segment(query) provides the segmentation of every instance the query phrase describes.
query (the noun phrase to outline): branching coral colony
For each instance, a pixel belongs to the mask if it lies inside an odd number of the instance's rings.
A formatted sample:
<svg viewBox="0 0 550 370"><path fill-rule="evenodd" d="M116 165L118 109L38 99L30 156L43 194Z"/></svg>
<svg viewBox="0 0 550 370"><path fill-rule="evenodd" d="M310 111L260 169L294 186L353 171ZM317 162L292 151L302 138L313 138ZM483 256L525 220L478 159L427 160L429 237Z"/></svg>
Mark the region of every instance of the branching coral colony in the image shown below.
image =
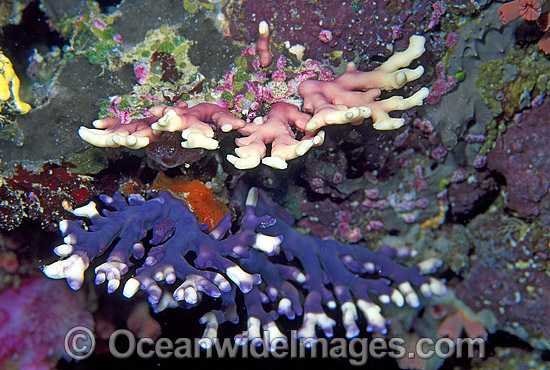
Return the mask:
<svg viewBox="0 0 550 370"><path fill-rule="evenodd" d="M239 233L229 235L230 219L228 215L211 232L205 233L207 226L200 224L186 202L165 191L152 194L148 200L136 195L124 198L118 194L100 197L106 208L99 213L94 202L73 211L73 215L89 219L89 225L65 220L59 224L65 243L53 249L62 259L43 268L49 278L65 278L72 289L79 289L84 282L84 274L92 260L112 248L105 262L95 268L96 284L107 282L108 293L117 290L133 263L137 264L135 275L124 282L123 295L130 298L140 289L147 293L149 301L159 311L175 301L184 301L191 306L199 304L205 294L221 300L221 309L206 313L199 322L207 325L203 337L213 339L221 322L239 322L236 301L237 288L242 292L247 316L247 332L235 338L241 343L268 334L270 340L287 340L276 321L281 314L293 319L303 316L297 337L315 340L317 326L329 337L336 323L324 310L340 309L347 338L356 337L360 333L357 323L360 311L368 322L367 330L385 333L388 322L382 315L380 305L419 306L420 300L414 288L427 297L446 294L444 282L422 275L435 271L441 261L431 259L409 268L395 262L394 258L408 257L414 254L412 250L386 248L373 252L360 245L350 245L302 234L292 228L294 221L288 213L252 189L248 195ZM304 111L287 101L276 101L267 115L248 122L234 116L225 106L204 102L192 105L182 101L170 107L158 106L151 109L151 116L124 123L114 118L105 118L94 122L95 129L80 128L80 136L96 146L141 148L154 141L164 139L166 132L182 132L184 147L218 148L213 128L225 131L237 130L245 137L237 139L236 156L229 155L227 159L240 169L255 167L261 162L276 168L286 168L286 161L302 155L313 146L323 143L322 127L333 124L358 123L371 116L375 128L385 130L399 128L404 122L387 114L393 110L404 110L422 103L429 91L424 87L408 98L396 96L383 100L377 100L382 90L398 89L423 74L422 66L413 70L404 68L424 52L424 37L412 36L408 49L395 54L379 67L369 72L358 72L353 64L348 64L346 72L335 79L307 80L314 75L306 72L296 90L302 98ZM257 50L260 68L271 63L268 43L269 29L262 23ZM181 284L170 292L168 286L177 281ZM295 139L296 129L304 134L300 141ZM271 155L266 157L266 144L271 144Z"/></svg>
<svg viewBox="0 0 550 370"><path fill-rule="evenodd" d="M204 294L222 300L221 309L206 313L199 322L207 325L203 337L211 339L217 336L218 326L224 322L238 323L236 296L237 288L243 293L247 316L247 332L235 337L241 343L258 338L267 339L267 344L287 338L276 322L280 314L292 319L304 316L297 337L315 341L317 326L330 338L335 322L324 309L340 309L347 338L359 335L357 323L359 310L368 321L367 330L385 334L388 321L382 316L379 304L417 307L421 302L413 287L419 289L425 297L446 294L444 282L422 275L434 272L441 262L432 258L408 269L391 259L412 256L413 252L406 248L394 249L387 247L375 253L360 245L348 245L330 239L324 240L297 232L292 227L293 219L288 213L252 189L248 194L240 232L228 236L230 224L228 215L208 235L184 201L163 190L150 200L134 195L126 199L116 193L114 197L102 196L101 200L109 207L99 214L94 202L73 211L74 215L89 218L90 226L86 228L79 222L63 221L59 224L66 243L54 248L56 254L66 258L45 267L43 272L50 278L66 278L71 289L79 289L84 282L84 273L92 260L114 245L107 259L95 269L97 285L107 281L108 292L115 292L132 263L131 258L142 261L134 276L125 282L123 292L124 297L131 297L140 289L146 292L154 309L161 310L174 301L184 301L189 305L199 304ZM166 286L177 282L182 282L173 292L168 292ZM278 254L277 263L269 258ZM197 256L189 263L190 255ZM146 252L146 244L153 246Z"/></svg>
<svg viewBox="0 0 550 370"><path fill-rule="evenodd" d="M361 124L365 118L372 117L374 128L381 130L390 130L398 128L404 124L404 120L390 117L388 113L395 110L404 110L421 105L429 92L427 88L422 88L409 97L394 96L383 100L377 99L383 90L388 91L401 88L409 82L417 79L425 72L422 66L412 69L405 68L423 54L425 38L421 36L411 36L408 49L395 53L383 64L371 71L359 72L353 63L348 64L345 73L333 79L332 75L314 81L315 74L300 74L287 84L297 88L297 92L303 101L303 111L297 106L279 99L271 100L261 96L272 93L264 88L256 88L255 100L251 105L267 102L274 103L267 115L246 121L236 117L222 104L180 101L172 106L157 106L149 110L151 116L134 119L126 123L120 119L108 117L93 122L94 130L81 126L79 133L82 139L93 145L101 147L126 147L134 149L143 148L152 142L166 139L166 133L180 132L184 140L181 145L186 148L203 148L211 150L218 148L218 141L214 139L214 129L226 132L236 130L245 137L236 138L236 155L228 155L227 159L239 169L255 168L261 162L276 169L286 169L287 161L304 155L311 147L321 145L324 140L323 126L338 124ZM263 21L260 25L260 37L255 50L260 59L258 69L269 66L272 61L269 46L269 28ZM271 76L273 81L279 81L285 75L283 70L279 70ZM267 144L271 144L271 154L267 156ZM297 141L297 133L302 137Z"/></svg>

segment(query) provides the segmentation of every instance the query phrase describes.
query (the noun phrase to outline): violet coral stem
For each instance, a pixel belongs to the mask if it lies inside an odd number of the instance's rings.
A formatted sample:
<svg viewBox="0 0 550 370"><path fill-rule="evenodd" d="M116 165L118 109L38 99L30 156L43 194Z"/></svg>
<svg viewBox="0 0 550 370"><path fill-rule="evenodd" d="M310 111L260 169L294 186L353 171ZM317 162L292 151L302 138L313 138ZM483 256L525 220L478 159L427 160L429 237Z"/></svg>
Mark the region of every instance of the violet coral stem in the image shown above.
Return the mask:
<svg viewBox="0 0 550 370"><path fill-rule="evenodd" d="M85 271L91 261L102 254L111 244L115 244L106 261L96 268L96 284L107 282L107 289L111 294L118 288L131 263L130 256L141 257L141 265L134 276L124 284L123 295L130 298L140 289L146 292L155 310L162 310L169 302L184 301L190 305L199 304L203 293L222 301L222 309L204 315L200 322L207 324L204 339L217 336L217 326L224 321L237 322L235 292L237 287L243 294L248 316L248 335L237 335L236 340L243 342L259 337L261 329L282 340L286 338L276 322L280 314L292 319L303 316L302 326L298 331L298 337L314 339L316 327L322 328L326 336L331 336L336 322L326 314L325 307L340 309L347 338L355 337L360 331L357 325L359 311L368 319L367 330L385 333L387 321L372 298L376 298L383 304L418 306L419 300L415 287L426 297L444 294L446 290L442 281L424 276L421 272L432 272L439 262L431 260L421 263L418 267L408 268L393 261L389 256L408 256L413 254L405 250L394 251L387 248L379 252L370 251L363 246L342 244L334 240L323 240L297 232L292 227L293 219L286 211L258 194L253 188L248 195L240 233L226 236L230 226L228 216L210 233L206 234L185 202L166 192L159 192L155 198L147 200L135 195L126 200L118 194L112 197L101 197L111 210L100 215L93 203L73 211L77 215L89 217L91 222L87 231L80 223L64 221L60 224L65 244L56 248L56 252L67 257L44 268L44 273L51 278L66 278L71 288L78 289L82 284ZM177 280L182 281L171 295L166 294L166 284L174 284ZM153 247L144 255L143 241L147 240ZM267 310L264 305L269 301L273 303L275 310ZM270 261L269 255L280 254L277 262ZM188 260L189 253L196 255L193 261Z"/></svg>

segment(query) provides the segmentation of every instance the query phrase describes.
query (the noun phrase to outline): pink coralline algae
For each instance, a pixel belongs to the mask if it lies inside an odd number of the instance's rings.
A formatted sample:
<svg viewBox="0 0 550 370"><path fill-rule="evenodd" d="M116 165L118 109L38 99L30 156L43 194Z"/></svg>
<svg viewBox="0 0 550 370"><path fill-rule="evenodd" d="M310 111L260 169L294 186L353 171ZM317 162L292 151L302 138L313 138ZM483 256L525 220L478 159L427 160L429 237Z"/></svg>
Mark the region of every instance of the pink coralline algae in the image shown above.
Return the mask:
<svg viewBox="0 0 550 370"><path fill-rule="evenodd" d="M427 207L429 204L429 200L427 198L423 197L419 199L418 199L415 204L417 208L421 208L422 209L427 208Z"/></svg>
<svg viewBox="0 0 550 370"><path fill-rule="evenodd" d="M458 183L464 181L468 178L469 175L466 169L462 168L460 168L453 172L453 173L451 177L451 182L454 183Z"/></svg>
<svg viewBox="0 0 550 370"><path fill-rule="evenodd" d="M65 355L64 344L65 335L74 327L83 326L93 330L93 320L91 314L87 312L83 294L75 294L65 284L42 277L28 279L18 288L8 288L0 293L0 369L7 370L11 369L30 370L48 370L54 367L59 359Z"/></svg>
<svg viewBox="0 0 550 370"><path fill-rule="evenodd" d="M451 32L447 34L445 38L445 47L447 48L451 48L454 46L455 46L459 39L459 37L458 33L454 32Z"/></svg>
<svg viewBox="0 0 550 370"><path fill-rule="evenodd" d="M107 25L102 21L98 19L94 19L92 22L92 26L100 30L100 31L104 31L107 27Z"/></svg>
<svg viewBox="0 0 550 370"><path fill-rule="evenodd" d="M145 64L138 64L133 68L136 79L138 83L142 85L146 83L148 78L149 70L148 66Z"/></svg>
<svg viewBox="0 0 550 370"><path fill-rule="evenodd" d="M443 145L440 145L435 148L435 149L431 151L430 156L435 159L440 159L446 156L447 152Z"/></svg>
<svg viewBox="0 0 550 370"><path fill-rule="evenodd" d="M384 225L381 221L375 220L371 220L373 221L370 221L366 228L368 231L373 230L379 230L383 228L384 226Z"/></svg>
<svg viewBox="0 0 550 370"><path fill-rule="evenodd" d="M427 29L429 30L437 26L440 22L440 17L445 13L446 9L442 2L438 1L433 4L433 11Z"/></svg>
<svg viewBox="0 0 550 370"><path fill-rule="evenodd" d="M423 174L423 168L419 165L418 165L414 167L415 178L413 184L415 191L420 192L418 191L426 190L428 187L428 182L424 179Z"/></svg>
<svg viewBox="0 0 550 370"><path fill-rule="evenodd" d="M413 126L419 129L424 133L429 134L433 132L435 130L432 123L428 120L423 120L418 118L413 121Z"/></svg>
<svg viewBox="0 0 550 370"><path fill-rule="evenodd" d="M430 104L436 104L441 98L441 97L455 88L457 84L457 79L453 76L447 76L445 70L445 62L439 62L436 66L435 73L436 71L436 79L430 88L430 93L426 99L425 98L425 103Z"/></svg>
<svg viewBox="0 0 550 370"><path fill-rule="evenodd" d="M366 197L370 199L374 199L378 198L379 194L379 190L377 188L373 188L371 189L365 189L365 191L364 192Z"/></svg>
<svg viewBox="0 0 550 370"><path fill-rule="evenodd" d="M112 98L109 106L107 110L114 115L115 118L119 120L123 124L130 122L130 112L126 110L120 109L121 98L118 96L116 96ZM136 78L138 78L138 75L136 75Z"/></svg>
<svg viewBox="0 0 550 370"><path fill-rule="evenodd" d="M476 157L474 159L473 164L472 164L474 168L481 169L485 167L487 162L487 156L481 155L476 155Z"/></svg>
<svg viewBox="0 0 550 370"><path fill-rule="evenodd" d="M319 34L319 40L323 42L328 43L332 40L333 36L332 37L332 32L328 30L322 30Z"/></svg>
<svg viewBox="0 0 550 370"><path fill-rule="evenodd" d="M486 141L487 139L487 137L485 135L479 134L478 135L474 134L469 134L464 137L464 141L468 142L469 143L482 143Z"/></svg>

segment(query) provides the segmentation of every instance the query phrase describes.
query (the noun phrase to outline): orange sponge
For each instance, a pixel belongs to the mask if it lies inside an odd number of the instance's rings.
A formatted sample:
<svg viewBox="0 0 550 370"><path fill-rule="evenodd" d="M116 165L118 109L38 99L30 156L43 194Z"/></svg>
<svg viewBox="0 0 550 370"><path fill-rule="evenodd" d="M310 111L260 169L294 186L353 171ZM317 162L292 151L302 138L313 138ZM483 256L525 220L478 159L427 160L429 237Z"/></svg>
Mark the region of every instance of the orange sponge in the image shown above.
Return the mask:
<svg viewBox="0 0 550 370"><path fill-rule="evenodd" d="M207 231L211 231L229 212L228 207L222 202L216 199L212 190L199 180L193 180L189 181L180 177L168 178L161 170L153 183L153 189L158 190L168 190L187 201L191 209L196 215L199 222L209 226Z"/></svg>

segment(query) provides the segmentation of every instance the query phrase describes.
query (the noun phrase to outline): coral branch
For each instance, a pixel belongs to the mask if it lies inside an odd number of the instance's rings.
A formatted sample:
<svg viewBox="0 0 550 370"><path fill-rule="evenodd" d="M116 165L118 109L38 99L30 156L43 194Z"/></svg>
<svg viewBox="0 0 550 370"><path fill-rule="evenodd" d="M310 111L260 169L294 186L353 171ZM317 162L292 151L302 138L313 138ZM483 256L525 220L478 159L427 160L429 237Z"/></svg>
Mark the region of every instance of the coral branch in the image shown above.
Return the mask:
<svg viewBox="0 0 550 370"><path fill-rule="evenodd" d="M134 149L140 149L161 138L155 134L151 126L157 119L156 117L147 117L139 119L135 119L124 125L119 119L108 117L102 119L97 120L92 123L95 129L91 129L81 126L78 132L81 138L85 141L97 147L118 147L122 146Z"/></svg>
<svg viewBox="0 0 550 370"><path fill-rule="evenodd" d="M320 81L310 80L302 82L297 90L304 100L304 109L314 115L306 127L307 130L313 131L330 124L361 123L363 119L372 116L374 129L387 130L399 128L404 124L404 120L389 117L388 112L395 110L405 110L422 104L423 100L430 92L424 87L408 98L404 98L395 96L385 100L376 100L383 90L399 89L409 82L418 79L425 71L421 65L413 70L405 68L423 53L425 39L420 36L412 36L408 47L405 51L396 53L380 66L372 71L366 72L358 72L353 63L349 63L344 74L332 81Z"/></svg>
<svg viewBox="0 0 550 370"><path fill-rule="evenodd" d="M187 140L181 144L185 148L203 148L212 150L218 148L218 142L213 139L214 132L208 123L213 123L218 128L225 132L244 127L245 122L235 117L228 111L221 108L215 104L207 103L201 103L190 108L189 109L186 102L179 102L173 107L163 107L159 106L151 109L151 113L155 116L159 118L152 126L153 130L174 132L181 131L182 139Z"/></svg>
<svg viewBox="0 0 550 370"><path fill-rule="evenodd" d="M288 103L281 102L275 104L266 116L257 118L252 123L237 131L246 137L235 139L238 147L235 151L238 156L228 155L226 159L239 169L246 169L255 167L261 162L276 169L285 169L287 165L286 161L303 155L313 146L321 145L324 140L324 132L313 133L306 132L301 140L296 140L292 127L302 132L310 118L308 114L302 112L295 106ZM267 149L265 144L272 144L271 156L265 157Z"/></svg>
<svg viewBox="0 0 550 370"><path fill-rule="evenodd" d="M265 21L261 21L258 28L259 34L259 38L257 42L256 48L260 59L260 66L264 68L268 66L272 63L272 55L270 49L270 38L269 25Z"/></svg>
<svg viewBox="0 0 550 370"><path fill-rule="evenodd" d="M130 257L143 258L144 250L142 242L149 230L153 232L150 244L155 245L147 254L144 264L124 286L123 294L130 298L140 288L148 293L150 302L157 305L162 293L156 282L161 280L172 284L177 278L184 281L174 293L174 299L195 303L199 291L215 297L230 289L229 282L220 274L202 269L212 268L224 274L244 292L249 291L253 285L259 283L259 276L247 274L225 257L247 257L247 247L260 248L271 254L281 241L278 237L268 238L254 232L259 223L269 222L270 218L253 218L244 225L240 234L230 236L222 241L215 240L225 235L230 223L224 220L208 235L203 233L204 225L200 225L184 201L176 198L170 192L161 192L157 198L147 201L138 196L128 197L128 203L117 193L113 198L102 195L102 201L116 211L112 212L106 210L103 217L97 211L93 202L74 211L75 215L87 217L94 223L89 232L83 229L78 222L62 221L60 228L65 237L64 244L55 249L56 254L69 257L44 268L44 273L51 278L66 278L71 288L78 289L82 285L84 273L90 260L102 254L115 239L119 239L106 261L95 269L97 285L107 281L108 292L113 292L119 287L121 279L131 265ZM193 251L197 256L192 267L182 256Z"/></svg>
<svg viewBox="0 0 550 370"><path fill-rule="evenodd" d="M113 147L124 146L134 149L138 149L146 146L151 142L156 140L161 132L172 132L181 131L182 137L185 141L181 144L185 148L203 148L212 150L218 148L218 142L213 139L214 132L208 123L213 123L218 128L225 132L244 127L245 122L233 116L230 112L210 103L201 103L189 108L185 101L180 101L172 107L162 106L153 107L150 111L153 116L140 119L135 119L126 125L115 118L106 118L92 122L95 128L103 130L95 130L81 127L79 133L82 139L96 146L105 147Z"/></svg>

